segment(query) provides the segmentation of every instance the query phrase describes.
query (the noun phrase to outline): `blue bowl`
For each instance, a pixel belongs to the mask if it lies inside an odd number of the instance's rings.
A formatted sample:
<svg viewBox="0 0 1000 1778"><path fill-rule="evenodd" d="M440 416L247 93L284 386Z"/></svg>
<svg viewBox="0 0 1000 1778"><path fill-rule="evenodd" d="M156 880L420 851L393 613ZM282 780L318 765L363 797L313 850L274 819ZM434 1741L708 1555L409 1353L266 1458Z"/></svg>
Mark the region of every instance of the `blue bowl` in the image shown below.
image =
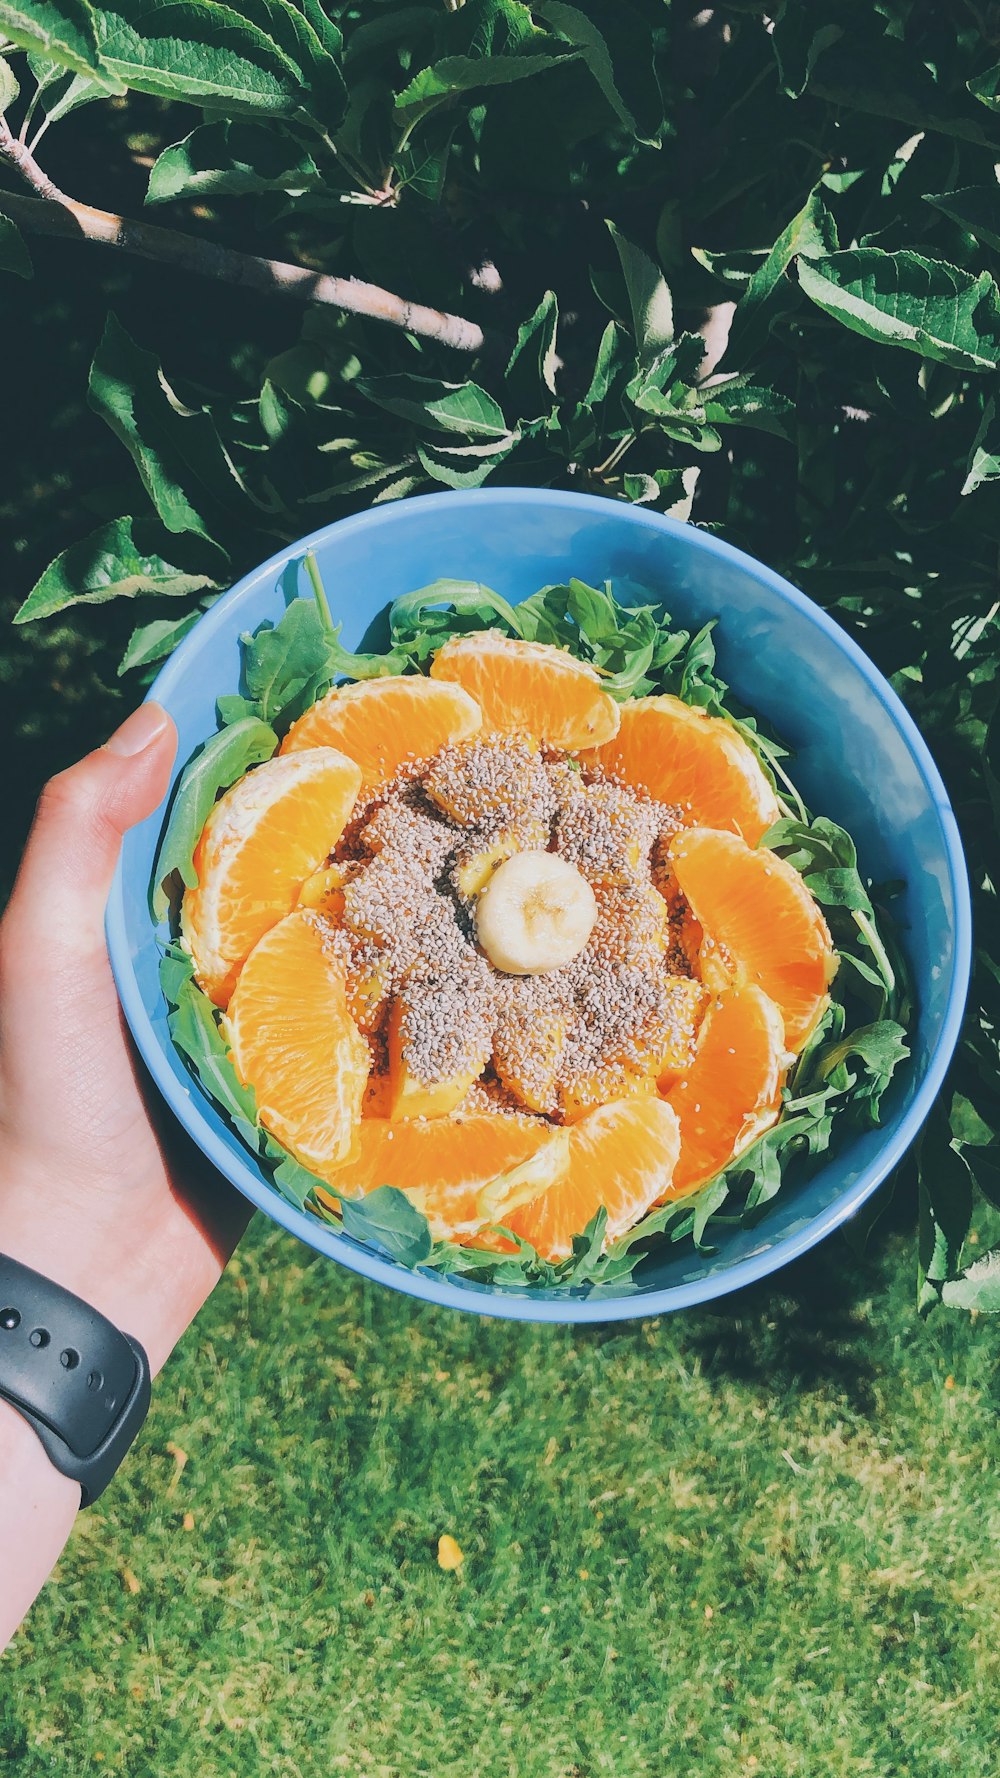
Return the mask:
<svg viewBox="0 0 1000 1778"><path fill-rule="evenodd" d="M679 622L695 627L716 616L720 671L746 706L760 713L795 751L794 775L809 804L852 830L868 877L905 881L901 918L920 1009L911 1060L884 1101L881 1129L844 1136L814 1175L778 1196L758 1223L723 1235L714 1254L669 1248L643 1264L638 1289L594 1298L539 1288L489 1286L406 1269L292 1207L281 1197L186 1070L170 1039L158 979L159 950L146 899L163 818L161 811L127 834L107 913L108 947L124 1011L142 1057L171 1109L210 1160L251 1202L303 1241L365 1276L428 1301L499 1317L571 1322L609 1321L687 1307L751 1284L799 1256L857 1211L906 1152L939 1092L959 1031L970 967L971 925L967 874L954 815L939 774L917 729L889 685L846 633L783 578L712 535L624 504L558 491L501 489L420 497L342 520L279 552L223 596L185 638L150 690L178 724L178 769L215 728L215 699L238 690L241 633L280 616L290 596L305 591L297 564L305 548L314 549L345 646L356 649L392 599L443 576L482 581L512 602L573 575L593 584L611 578L621 599L662 603Z"/></svg>

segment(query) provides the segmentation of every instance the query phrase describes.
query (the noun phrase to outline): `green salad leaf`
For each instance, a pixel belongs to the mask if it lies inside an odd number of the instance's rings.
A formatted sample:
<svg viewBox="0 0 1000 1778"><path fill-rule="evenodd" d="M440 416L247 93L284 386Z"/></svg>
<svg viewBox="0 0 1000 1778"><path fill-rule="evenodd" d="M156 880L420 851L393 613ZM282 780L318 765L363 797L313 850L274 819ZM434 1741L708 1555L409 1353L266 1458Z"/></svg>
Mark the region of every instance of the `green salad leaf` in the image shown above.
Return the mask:
<svg viewBox="0 0 1000 1778"><path fill-rule="evenodd" d="M157 857L151 893L152 910L157 921L167 917L170 901L166 885L176 872L186 887L197 886L197 875L193 862L195 847L218 794L244 776L251 766L271 757L278 745L278 734L257 716L248 714L221 730L195 752L181 776L171 803L167 824Z"/></svg>
<svg viewBox="0 0 1000 1778"><path fill-rule="evenodd" d="M196 986L187 953L176 944L167 951L161 972L173 1036L201 1082L289 1200L403 1264L491 1284L604 1293L640 1288L642 1262L665 1240L710 1252L723 1231L756 1219L776 1195L828 1150L839 1124L867 1129L880 1122L882 1098L907 1055L912 1006L908 975L887 905L898 885L871 886L860 873L851 834L826 816L811 816L784 768L787 752L748 712L738 711L717 671L713 622L693 632L676 626L660 605L619 602L610 582L595 588L578 579L546 587L516 606L481 583L443 579L397 599L388 612L389 650L351 655L341 647L315 559L303 561L313 597L293 599L280 621L243 637L243 692L219 698L220 732L195 755L181 780L156 869L154 904L162 916L168 904L161 885L175 873L190 884L194 846L216 795L276 748L278 735L335 681L425 670L434 652L451 636L492 629L517 638L564 648L595 667L616 699L666 692L734 725L754 750L786 811L760 841L796 868L826 915L840 960L828 1008L785 1085L781 1119L696 1195L663 1205L604 1251L607 1215L603 1208L557 1265L544 1261L525 1240L503 1229L512 1251L494 1253L434 1240L426 1219L401 1191L384 1184L362 1198L341 1198L339 1214L314 1189L319 1182L259 1126L252 1092L240 1085L228 1053L218 1012ZM937 1298L943 1279L955 1277L961 1213L934 1223L935 1180L948 1175L941 1203L954 1206L957 1171L971 1178L960 1144L927 1136L922 1176L927 1228L939 1228L923 1261L923 1292ZM989 1296L997 1286L970 1276L948 1288Z"/></svg>

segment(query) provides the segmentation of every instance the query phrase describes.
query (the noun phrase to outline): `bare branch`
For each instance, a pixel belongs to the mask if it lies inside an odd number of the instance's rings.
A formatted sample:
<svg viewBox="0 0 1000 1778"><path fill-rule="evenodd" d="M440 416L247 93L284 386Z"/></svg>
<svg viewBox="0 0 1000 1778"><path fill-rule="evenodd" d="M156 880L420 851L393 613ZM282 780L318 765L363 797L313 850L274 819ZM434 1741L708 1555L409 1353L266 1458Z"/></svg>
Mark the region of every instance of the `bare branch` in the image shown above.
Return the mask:
<svg viewBox="0 0 1000 1778"><path fill-rule="evenodd" d="M60 191L41 169L26 146L13 136L4 118L0 117L0 157L9 160L37 196L0 192L0 210L30 232L93 242L268 295L283 295L304 303L326 305L378 320L464 352L477 352L485 344L483 330L472 321L404 299L389 291L360 280L318 273L294 264L247 254L167 228L133 220L79 203Z"/></svg>

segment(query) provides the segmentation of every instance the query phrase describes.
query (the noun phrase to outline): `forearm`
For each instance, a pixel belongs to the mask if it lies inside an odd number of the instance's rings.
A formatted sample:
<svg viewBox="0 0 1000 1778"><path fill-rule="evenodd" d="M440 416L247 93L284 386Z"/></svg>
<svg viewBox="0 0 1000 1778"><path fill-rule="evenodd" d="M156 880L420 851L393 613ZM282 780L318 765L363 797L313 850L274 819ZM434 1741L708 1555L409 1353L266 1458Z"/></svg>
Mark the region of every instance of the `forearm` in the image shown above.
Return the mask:
<svg viewBox="0 0 1000 1778"><path fill-rule="evenodd" d="M192 1189L189 1199L173 1198L161 1186L162 1204L154 1213L142 1184L136 1186L131 1203L115 1203L109 1217L99 1199L89 1207L75 1204L72 1188L52 1178L34 1177L26 1156L6 1181L0 1173L0 1252L17 1259L83 1299L143 1345L155 1376L213 1287L247 1220L248 1207L232 1193L214 1194L216 1217L210 1236L198 1213L205 1208ZM46 1580L67 1539L80 1501L80 1487L58 1473L30 1426L7 1404L0 1400L0 1650L5 1645Z"/></svg>
<svg viewBox="0 0 1000 1778"><path fill-rule="evenodd" d="M0 1651L4 1648L53 1568L66 1542L80 1504L80 1487L56 1471L30 1425L7 1403L0 1401Z"/></svg>

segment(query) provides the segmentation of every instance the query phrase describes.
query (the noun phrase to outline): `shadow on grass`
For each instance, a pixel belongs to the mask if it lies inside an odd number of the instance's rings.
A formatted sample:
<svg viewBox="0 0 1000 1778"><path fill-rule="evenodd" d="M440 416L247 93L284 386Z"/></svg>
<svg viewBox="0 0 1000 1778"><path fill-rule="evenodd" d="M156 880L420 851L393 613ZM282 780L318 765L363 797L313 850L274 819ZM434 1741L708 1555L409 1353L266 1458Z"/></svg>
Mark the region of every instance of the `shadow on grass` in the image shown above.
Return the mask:
<svg viewBox="0 0 1000 1778"><path fill-rule="evenodd" d="M773 1276L674 1320L678 1342L687 1356L698 1358L705 1373L729 1377L773 1397L797 1391L840 1395L854 1411L868 1416L877 1410L875 1382L883 1367L884 1317L879 1307L892 1287L896 1271L895 1254L900 1235L912 1243L916 1218L916 1183L912 1164L904 1164L893 1185L882 1186L867 1221L867 1241L849 1225ZM577 1330L582 1340L602 1344L623 1337L619 1324Z"/></svg>

